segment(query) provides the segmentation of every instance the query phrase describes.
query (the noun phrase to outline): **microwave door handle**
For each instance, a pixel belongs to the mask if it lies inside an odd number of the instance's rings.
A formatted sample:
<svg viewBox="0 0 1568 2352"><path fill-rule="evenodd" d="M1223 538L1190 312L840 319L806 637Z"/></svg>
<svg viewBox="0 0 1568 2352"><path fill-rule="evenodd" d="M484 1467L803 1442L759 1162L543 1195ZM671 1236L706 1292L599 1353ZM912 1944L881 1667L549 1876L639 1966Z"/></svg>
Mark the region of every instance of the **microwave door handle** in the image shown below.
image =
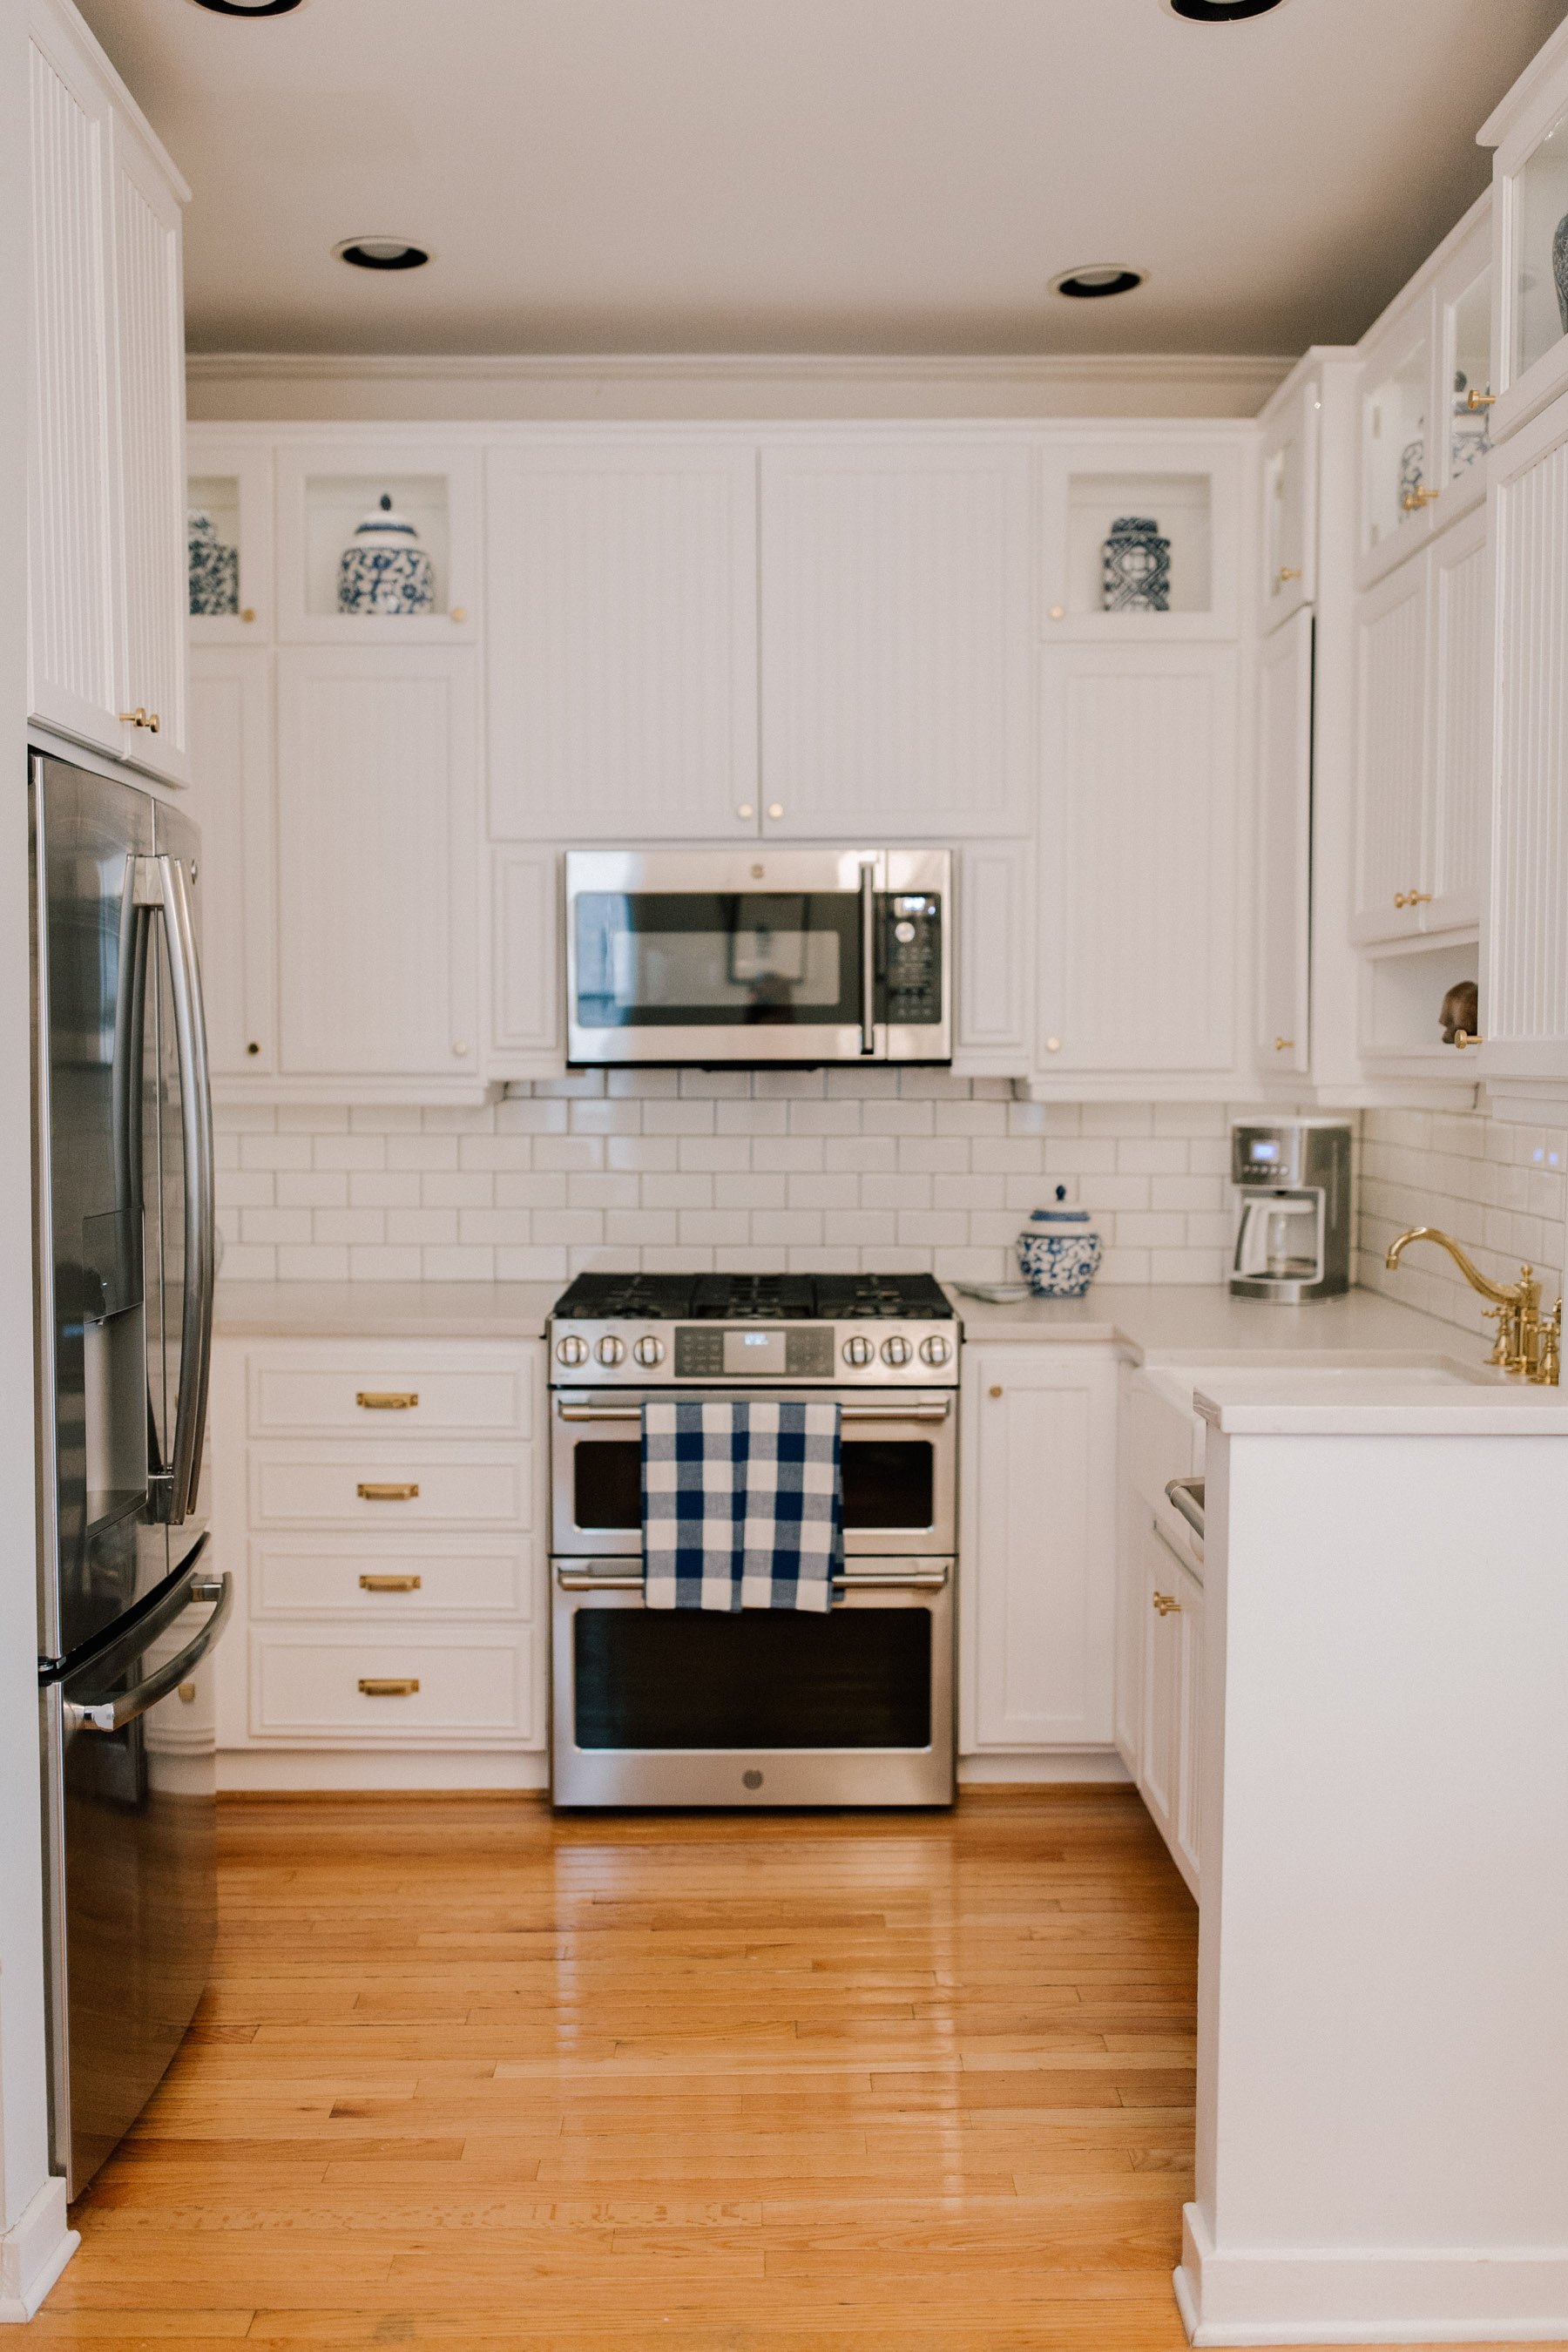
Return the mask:
<svg viewBox="0 0 1568 2352"><path fill-rule="evenodd" d="M157 898L167 937L181 1099L184 1188L184 1273L180 1381L171 1453L170 1524L182 1524L195 1507L200 1475L211 1362L211 1333L216 1276L214 1140L204 1001L184 872L178 859L165 853L145 863L154 870Z"/></svg>
<svg viewBox="0 0 1568 2352"><path fill-rule="evenodd" d="M861 1056L874 1055L876 1049L875 997L876 967L875 940L876 905L875 867L872 863L861 863L860 873L861 1013Z"/></svg>

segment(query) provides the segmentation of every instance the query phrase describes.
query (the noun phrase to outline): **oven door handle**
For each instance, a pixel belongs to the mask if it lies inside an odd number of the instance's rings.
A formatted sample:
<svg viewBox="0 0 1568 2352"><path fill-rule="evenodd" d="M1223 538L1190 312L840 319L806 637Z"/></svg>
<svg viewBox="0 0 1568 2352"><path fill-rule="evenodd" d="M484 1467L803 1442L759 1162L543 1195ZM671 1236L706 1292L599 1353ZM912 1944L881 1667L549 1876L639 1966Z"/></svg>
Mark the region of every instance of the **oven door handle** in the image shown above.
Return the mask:
<svg viewBox="0 0 1568 2352"><path fill-rule="evenodd" d="M605 1590L643 1590L644 1581L642 1571L606 1573L585 1570L557 1568L556 1583L563 1591L586 1591Z"/></svg>
<svg viewBox="0 0 1568 2352"><path fill-rule="evenodd" d="M909 1421L923 1423L939 1423L947 1420L950 1410L947 1401L922 1403L876 1405L842 1404L841 1419L845 1421ZM561 1421L573 1423L612 1422L640 1422L643 1407L582 1404L557 1402L556 1412Z"/></svg>
<svg viewBox="0 0 1568 2352"><path fill-rule="evenodd" d="M557 1416L563 1422L640 1422L642 1412L641 1405L616 1406L583 1405L558 1402L556 1407Z"/></svg>
<svg viewBox="0 0 1568 2352"><path fill-rule="evenodd" d="M830 1580L835 1590L941 1590L949 1582L946 1566L938 1569L900 1571L896 1573L848 1572ZM591 1570L557 1568L556 1576L557 1588L567 1592L643 1590L643 1573L602 1573Z"/></svg>

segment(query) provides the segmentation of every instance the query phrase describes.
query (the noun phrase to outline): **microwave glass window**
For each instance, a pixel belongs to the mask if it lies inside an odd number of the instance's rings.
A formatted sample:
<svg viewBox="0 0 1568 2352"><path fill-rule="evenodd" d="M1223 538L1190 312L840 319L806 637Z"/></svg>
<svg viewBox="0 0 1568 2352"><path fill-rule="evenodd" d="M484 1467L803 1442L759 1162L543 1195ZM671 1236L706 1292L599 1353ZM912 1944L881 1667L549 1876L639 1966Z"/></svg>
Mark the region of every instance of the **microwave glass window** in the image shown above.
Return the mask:
<svg viewBox="0 0 1568 2352"><path fill-rule="evenodd" d="M586 892L575 899L576 1020L584 1027L853 1024L859 1021L858 898L852 894L733 894Z"/></svg>
<svg viewBox="0 0 1568 2352"><path fill-rule="evenodd" d="M573 1616L575 1745L582 1749L689 1750L928 1748L931 1737L931 1618L927 1607L858 1609L837 1607L826 1614L761 1610L738 1612L579 1608Z"/></svg>

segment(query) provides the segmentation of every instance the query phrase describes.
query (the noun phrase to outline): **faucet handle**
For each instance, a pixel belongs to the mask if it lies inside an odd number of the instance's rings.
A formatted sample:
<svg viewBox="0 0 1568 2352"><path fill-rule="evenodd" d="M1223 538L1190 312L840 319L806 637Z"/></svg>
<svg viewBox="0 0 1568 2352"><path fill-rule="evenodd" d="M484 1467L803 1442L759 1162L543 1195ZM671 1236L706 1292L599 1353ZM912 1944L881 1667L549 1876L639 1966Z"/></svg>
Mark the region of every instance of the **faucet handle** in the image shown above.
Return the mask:
<svg viewBox="0 0 1568 2352"><path fill-rule="evenodd" d="M1536 1384L1556 1386L1560 1381L1560 1360L1563 1299L1560 1295L1551 1315L1540 1318L1537 1357L1531 1377Z"/></svg>

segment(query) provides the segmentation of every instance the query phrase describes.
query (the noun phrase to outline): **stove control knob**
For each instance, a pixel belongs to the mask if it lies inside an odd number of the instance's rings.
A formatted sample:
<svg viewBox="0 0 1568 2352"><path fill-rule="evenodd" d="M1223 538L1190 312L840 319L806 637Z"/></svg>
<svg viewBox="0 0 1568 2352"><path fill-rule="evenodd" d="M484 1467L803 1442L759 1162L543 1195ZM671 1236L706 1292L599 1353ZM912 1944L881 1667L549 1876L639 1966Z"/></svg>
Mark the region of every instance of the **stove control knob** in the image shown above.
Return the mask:
<svg viewBox="0 0 1568 2352"><path fill-rule="evenodd" d="M872 1341L861 1333L850 1337L844 1345L843 1353L845 1360L856 1368L863 1367L872 1361L874 1355L874 1347Z"/></svg>
<svg viewBox="0 0 1568 2352"><path fill-rule="evenodd" d="M666 1352L664 1343L654 1335L644 1335L636 1341L633 1348L634 1358L639 1366L649 1368L656 1366L663 1360Z"/></svg>
<svg viewBox="0 0 1568 2352"><path fill-rule="evenodd" d="M912 1344L908 1338L901 1335L894 1335L884 1341L881 1350L883 1360L890 1366L900 1367L907 1364L911 1360L914 1351Z"/></svg>
<svg viewBox="0 0 1568 2352"><path fill-rule="evenodd" d="M555 1352L558 1361L568 1366L579 1366L586 1360L589 1351L587 1343L580 1335L569 1334L557 1342Z"/></svg>
<svg viewBox="0 0 1568 2352"><path fill-rule="evenodd" d="M931 1335L921 1342L920 1351L922 1359L928 1365L940 1366L947 1362L952 1352L950 1344L946 1338L940 1335Z"/></svg>
<svg viewBox="0 0 1568 2352"><path fill-rule="evenodd" d="M626 1352L625 1342L617 1337L611 1335L601 1339L595 1350L599 1363L609 1368L621 1364Z"/></svg>

